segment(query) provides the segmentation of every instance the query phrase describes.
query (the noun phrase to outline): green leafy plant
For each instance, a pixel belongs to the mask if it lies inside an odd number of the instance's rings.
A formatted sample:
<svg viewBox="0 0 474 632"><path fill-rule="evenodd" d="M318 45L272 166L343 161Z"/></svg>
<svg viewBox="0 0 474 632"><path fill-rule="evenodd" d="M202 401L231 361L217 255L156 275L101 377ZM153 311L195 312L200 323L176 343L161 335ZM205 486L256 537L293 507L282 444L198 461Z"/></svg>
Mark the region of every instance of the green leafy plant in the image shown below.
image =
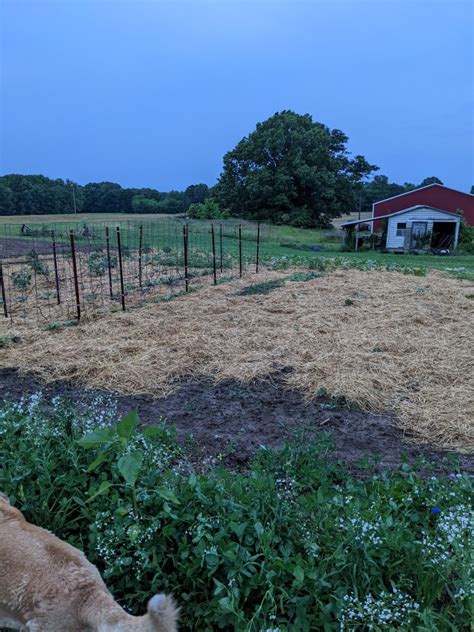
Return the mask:
<svg viewBox="0 0 474 632"><path fill-rule="evenodd" d="M111 398L98 398L81 409L59 396L47 402L39 393L19 400L0 402L0 487L31 521L55 532L58 536L83 549L89 559L100 569L115 597L136 613L154 590L173 591L182 608L181 629L185 632L195 630L282 631L342 630L347 631L426 630L467 632L472 618L473 571L472 566L472 478L457 471L455 463L449 476L436 474L426 461L418 462L422 475L405 463L395 472L375 471L376 462L367 456L352 473L331 458L333 448L327 435L315 442L301 435L277 452L261 446L247 472L231 473L221 469L198 473L191 465L172 431L163 424L141 431L135 412L117 422L117 405Z"/></svg>
<svg viewBox="0 0 474 632"><path fill-rule="evenodd" d="M49 278L49 269L48 265L45 261L41 261L37 252L32 250L27 256L28 264L36 274L40 274L47 279Z"/></svg>
<svg viewBox="0 0 474 632"><path fill-rule="evenodd" d="M23 270L12 272L11 277L13 286L18 289L23 290L27 289L31 284L32 277L31 273L24 269Z"/></svg>
<svg viewBox="0 0 474 632"><path fill-rule="evenodd" d="M79 321L75 319L71 319L73 320L59 321L50 323L46 326L49 331L57 331L62 329L66 327L73 327L78 325Z"/></svg>
<svg viewBox="0 0 474 632"><path fill-rule="evenodd" d="M88 260L88 266L90 273L97 276L101 276L105 274L108 269L108 259L106 255L100 252L96 252L89 255ZM110 256L110 268L116 268L117 264L117 256Z"/></svg>
<svg viewBox="0 0 474 632"><path fill-rule="evenodd" d="M21 342L21 337L17 335L7 335L3 336L0 336L0 348L5 348L11 345L11 344L15 344Z"/></svg>
<svg viewBox="0 0 474 632"><path fill-rule="evenodd" d="M294 273L288 276L287 280L291 282L305 282L313 280L322 276L317 272L312 271L308 272L302 272Z"/></svg>
<svg viewBox="0 0 474 632"><path fill-rule="evenodd" d="M272 280L257 283L244 287L238 294L241 296L248 296L262 294L269 294L273 290L283 286L285 282L285 279L276 279Z"/></svg>

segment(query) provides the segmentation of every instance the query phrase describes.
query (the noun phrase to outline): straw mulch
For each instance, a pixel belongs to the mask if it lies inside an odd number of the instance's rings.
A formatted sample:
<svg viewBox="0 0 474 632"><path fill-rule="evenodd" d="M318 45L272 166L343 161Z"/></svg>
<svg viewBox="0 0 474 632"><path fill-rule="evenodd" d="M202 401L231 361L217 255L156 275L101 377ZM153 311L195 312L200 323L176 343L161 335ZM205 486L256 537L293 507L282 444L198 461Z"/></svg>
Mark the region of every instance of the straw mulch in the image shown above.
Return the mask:
<svg viewBox="0 0 474 632"><path fill-rule="evenodd" d="M432 271L427 277L406 276L399 273L340 270L308 282L290 282L266 295L239 296L238 292L258 277L203 289L173 301L112 315L55 333L23 331L21 343L0 351L0 367L19 367L21 372L34 372L45 380L73 380L87 387L109 389L123 393L165 395L173 389L173 381L186 376L210 376L216 380L230 378L245 381L268 375L282 367L292 367L286 378L291 387L301 389L309 399L323 389L335 396L342 396L370 411L389 411L395 414L401 427L416 440L465 451L474 449L474 390L473 301L465 296L473 292L473 286ZM285 273L268 273L267 278L284 277ZM345 305L345 299L353 299L354 305Z"/></svg>

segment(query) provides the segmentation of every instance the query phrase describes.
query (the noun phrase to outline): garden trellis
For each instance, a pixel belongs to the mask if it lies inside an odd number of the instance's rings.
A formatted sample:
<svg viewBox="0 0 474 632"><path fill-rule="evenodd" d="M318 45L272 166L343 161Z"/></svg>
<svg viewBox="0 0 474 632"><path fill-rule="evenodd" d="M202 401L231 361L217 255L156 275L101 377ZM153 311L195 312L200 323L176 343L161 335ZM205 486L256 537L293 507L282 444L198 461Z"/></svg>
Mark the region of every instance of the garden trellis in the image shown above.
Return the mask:
<svg viewBox="0 0 474 632"><path fill-rule="evenodd" d="M257 272L265 244L270 238L269 227L251 223L187 221L166 218L157 220L110 222L96 221L57 222L46 225L6 224L0 237L0 258L1 314L12 320L36 320L51 324L78 320L82 317L113 311L131 309L149 301L162 302L180 294L191 291L204 284L217 284L230 278L239 277L246 273Z"/></svg>

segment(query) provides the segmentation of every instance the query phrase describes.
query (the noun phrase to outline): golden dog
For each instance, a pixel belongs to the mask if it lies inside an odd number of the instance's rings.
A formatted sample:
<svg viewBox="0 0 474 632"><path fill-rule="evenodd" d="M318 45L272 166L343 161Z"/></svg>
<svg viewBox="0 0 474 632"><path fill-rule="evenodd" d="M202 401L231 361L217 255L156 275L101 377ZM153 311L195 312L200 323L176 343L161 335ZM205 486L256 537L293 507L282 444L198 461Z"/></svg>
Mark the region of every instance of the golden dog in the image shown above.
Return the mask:
<svg viewBox="0 0 474 632"><path fill-rule="evenodd" d="M116 603L104 584L98 571L86 558L83 553L43 529L28 523L20 511L10 505L7 497L0 493L0 628L4 627L25 632L177 632L177 612L172 597L162 594L156 595L149 601L146 615L139 617L130 616Z"/></svg>

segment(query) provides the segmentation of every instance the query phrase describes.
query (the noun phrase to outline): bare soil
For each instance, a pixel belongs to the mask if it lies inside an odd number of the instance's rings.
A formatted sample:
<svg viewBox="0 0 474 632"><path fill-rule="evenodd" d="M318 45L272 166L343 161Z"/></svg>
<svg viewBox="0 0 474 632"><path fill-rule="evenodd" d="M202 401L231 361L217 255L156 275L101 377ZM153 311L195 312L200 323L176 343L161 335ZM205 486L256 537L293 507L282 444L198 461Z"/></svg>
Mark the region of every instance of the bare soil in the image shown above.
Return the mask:
<svg viewBox="0 0 474 632"><path fill-rule="evenodd" d="M53 246L51 241L40 239L9 238L5 239L0 239L0 250L1 258L21 257L26 256L33 251L40 255L53 255ZM57 253L62 253L71 251L69 242L57 242L56 247ZM93 245L87 244L76 244L76 250L88 252L94 249Z"/></svg>
<svg viewBox="0 0 474 632"><path fill-rule="evenodd" d="M343 462L351 468L366 455L380 457L377 469L393 469L401 464L403 454L411 464L420 456L435 462L437 471L451 472L454 466L449 462L454 455L463 471L474 474L474 454L462 454L433 449L429 446L412 443L397 427L393 416L348 409L322 397L308 402L298 390L289 389L284 379L288 370L284 369L264 379L257 379L247 385L230 378L217 384L207 379L199 380L188 378L180 381L172 394L159 398L147 396L114 395L121 414L136 408L144 426L155 425L161 418L175 427L179 441L191 447L195 466L209 467L218 462L232 470L244 470L260 445L276 448L303 432L308 439L316 439L324 433L330 433L335 446L334 458ZM73 384L50 384L46 386L33 376L20 376L15 369L1 369L0 374L0 392L3 398L16 399L25 394L42 391L46 399L61 393L74 401L78 407L85 406L102 391L84 389Z"/></svg>

